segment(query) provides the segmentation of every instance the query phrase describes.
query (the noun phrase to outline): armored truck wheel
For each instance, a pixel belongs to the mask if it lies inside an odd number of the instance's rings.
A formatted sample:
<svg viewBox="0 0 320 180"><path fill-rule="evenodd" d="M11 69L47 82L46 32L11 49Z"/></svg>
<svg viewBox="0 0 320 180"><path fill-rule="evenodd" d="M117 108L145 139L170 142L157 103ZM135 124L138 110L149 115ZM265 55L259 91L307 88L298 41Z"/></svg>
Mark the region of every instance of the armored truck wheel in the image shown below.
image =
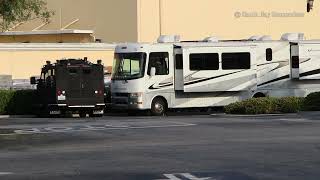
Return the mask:
<svg viewBox="0 0 320 180"><path fill-rule="evenodd" d="M81 118L85 118L87 114L86 112L82 111L81 112L80 110L79 115Z"/></svg>

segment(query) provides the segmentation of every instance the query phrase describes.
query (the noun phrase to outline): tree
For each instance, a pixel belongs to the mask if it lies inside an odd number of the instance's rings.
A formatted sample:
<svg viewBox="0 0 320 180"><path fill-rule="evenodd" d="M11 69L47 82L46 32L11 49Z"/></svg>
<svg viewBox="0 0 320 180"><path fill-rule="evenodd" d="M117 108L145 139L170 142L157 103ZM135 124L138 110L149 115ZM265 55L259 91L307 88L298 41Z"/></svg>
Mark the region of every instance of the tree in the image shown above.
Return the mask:
<svg viewBox="0 0 320 180"><path fill-rule="evenodd" d="M48 4L43 0L0 0L0 31L4 32L4 31L8 30L12 27L17 24L35 19L41 19L45 22L49 22L50 18L54 13L53 11L49 11L46 6Z"/></svg>

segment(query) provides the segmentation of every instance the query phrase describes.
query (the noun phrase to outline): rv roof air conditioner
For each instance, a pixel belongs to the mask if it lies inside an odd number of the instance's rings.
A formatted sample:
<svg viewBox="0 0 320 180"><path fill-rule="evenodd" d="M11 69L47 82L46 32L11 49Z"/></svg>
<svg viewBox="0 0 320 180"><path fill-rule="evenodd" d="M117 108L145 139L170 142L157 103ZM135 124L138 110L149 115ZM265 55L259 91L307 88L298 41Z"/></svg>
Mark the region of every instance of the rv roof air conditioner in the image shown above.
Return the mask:
<svg viewBox="0 0 320 180"><path fill-rule="evenodd" d="M212 36L213 37L208 37L203 40L205 42L219 42L219 38L218 37Z"/></svg>
<svg viewBox="0 0 320 180"><path fill-rule="evenodd" d="M158 38L157 42L160 43L171 43L180 42L180 36L178 35L162 35Z"/></svg>
<svg viewBox="0 0 320 180"><path fill-rule="evenodd" d="M286 41L293 41L304 40L304 33L286 33L282 35L281 40Z"/></svg>

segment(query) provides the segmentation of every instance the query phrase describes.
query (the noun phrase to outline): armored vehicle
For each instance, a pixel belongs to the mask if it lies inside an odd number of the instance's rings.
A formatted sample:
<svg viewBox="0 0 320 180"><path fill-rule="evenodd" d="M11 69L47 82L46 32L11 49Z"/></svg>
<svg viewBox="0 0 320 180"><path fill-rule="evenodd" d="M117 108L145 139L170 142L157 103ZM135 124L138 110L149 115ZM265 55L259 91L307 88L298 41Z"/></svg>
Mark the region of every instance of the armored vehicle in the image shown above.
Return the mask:
<svg viewBox="0 0 320 180"><path fill-rule="evenodd" d="M83 59L71 59L57 60L57 62L53 64L48 60L42 69L40 78L30 77L31 84L37 84L37 92L38 98L35 106L39 115L44 116L57 116L64 115L66 112L79 113L80 117L86 117L87 113L91 117L103 115L105 106L104 99L104 68L99 59L96 64L87 61L87 57Z"/></svg>

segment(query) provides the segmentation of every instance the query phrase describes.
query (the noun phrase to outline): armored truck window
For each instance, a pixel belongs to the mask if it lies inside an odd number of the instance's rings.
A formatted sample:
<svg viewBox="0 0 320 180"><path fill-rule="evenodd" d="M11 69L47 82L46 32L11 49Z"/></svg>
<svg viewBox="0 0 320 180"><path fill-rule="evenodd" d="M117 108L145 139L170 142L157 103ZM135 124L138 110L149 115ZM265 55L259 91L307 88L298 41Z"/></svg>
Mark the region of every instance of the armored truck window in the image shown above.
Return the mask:
<svg viewBox="0 0 320 180"><path fill-rule="evenodd" d="M42 71L40 79L45 80L45 73L43 72Z"/></svg>
<svg viewBox="0 0 320 180"><path fill-rule="evenodd" d="M243 52L239 53L222 53L222 69L225 70L243 69L250 69L251 64L251 60L250 53L248 52Z"/></svg>
<svg viewBox="0 0 320 180"><path fill-rule="evenodd" d="M150 75L151 68L154 67L156 68L156 75L168 75L169 73L169 53L165 52L153 52L155 53L150 53L149 60L148 71L148 75Z"/></svg>
<svg viewBox="0 0 320 180"><path fill-rule="evenodd" d="M70 75L77 74L77 69L69 69L69 73L72 74Z"/></svg>
<svg viewBox="0 0 320 180"><path fill-rule="evenodd" d="M268 61L272 61L273 57L273 52L271 48L267 48L269 49L266 49L266 60Z"/></svg>
<svg viewBox="0 0 320 180"><path fill-rule="evenodd" d="M83 69L83 73L86 74L90 74L91 73L91 69Z"/></svg>
<svg viewBox="0 0 320 180"><path fill-rule="evenodd" d="M176 59L175 57L176 63L176 69L183 69L183 58L182 54L176 54Z"/></svg>
<svg viewBox="0 0 320 180"><path fill-rule="evenodd" d="M219 54L217 53L202 53L200 54L190 54L189 59L189 66L190 70L196 71L203 70L218 70L219 68Z"/></svg>

